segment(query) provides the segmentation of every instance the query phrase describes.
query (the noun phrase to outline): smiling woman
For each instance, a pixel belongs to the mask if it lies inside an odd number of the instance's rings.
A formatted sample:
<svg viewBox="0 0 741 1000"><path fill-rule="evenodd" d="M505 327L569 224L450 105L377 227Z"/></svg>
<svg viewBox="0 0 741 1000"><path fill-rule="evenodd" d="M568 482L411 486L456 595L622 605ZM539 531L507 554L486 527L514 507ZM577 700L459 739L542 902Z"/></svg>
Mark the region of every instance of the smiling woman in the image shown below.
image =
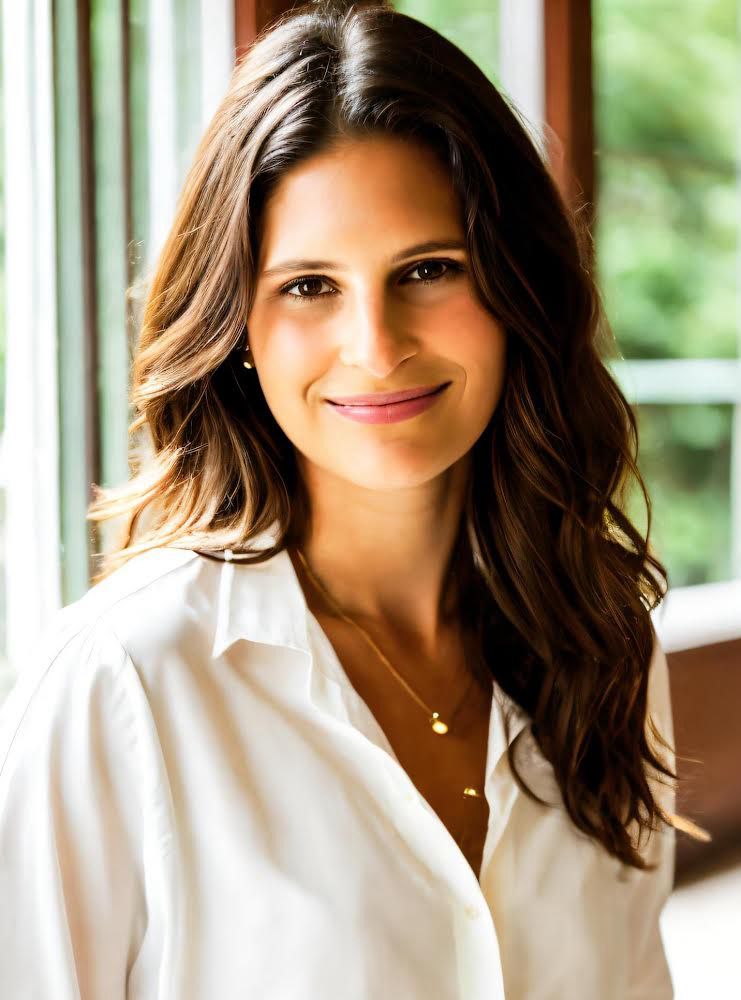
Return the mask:
<svg viewBox="0 0 741 1000"><path fill-rule="evenodd" d="M627 482L639 483L633 413L598 351L609 332L585 251L586 238L513 110L476 65L441 35L384 5L321 2L295 10L258 39L239 67L198 149L151 284L133 363L131 396L149 455L132 446L132 479L98 494L89 519L124 517L124 529L89 591L55 622L0 721L0 884L0 966L9 995L190 998L524 1000L667 999L673 994L659 931L659 913L671 889L675 843L673 734L667 665L649 616L663 596L664 569L622 508ZM47 911L38 888L43 878L54 882Z"/></svg>

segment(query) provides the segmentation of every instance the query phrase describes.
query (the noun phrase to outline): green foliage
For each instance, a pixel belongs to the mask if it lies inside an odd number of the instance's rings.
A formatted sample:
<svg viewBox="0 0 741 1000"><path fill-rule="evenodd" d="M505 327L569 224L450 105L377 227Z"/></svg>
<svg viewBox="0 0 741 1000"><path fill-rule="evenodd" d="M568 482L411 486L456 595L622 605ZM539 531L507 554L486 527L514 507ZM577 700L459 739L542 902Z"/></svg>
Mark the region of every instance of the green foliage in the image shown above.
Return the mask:
<svg viewBox="0 0 741 1000"><path fill-rule="evenodd" d="M596 240L598 275L609 319L623 358L735 358L738 354L738 97L741 92L736 0L684 0L680 2L602 0L593 4L596 156L598 190ZM732 409L731 405L639 405L639 464L653 503L651 541L668 568L671 587L727 579L732 575L730 487ZM645 529L645 506L637 493L630 498L630 512Z"/></svg>
<svg viewBox="0 0 741 1000"><path fill-rule="evenodd" d="M652 503L651 541L659 555L667 564L671 586L691 585L730 578L730 483L732 408L729 404L641 405L637 407L639 425L640 465ZM646 512L642 497L635 491L630 498L629 512L642 531L646 529Z"/></svg>
<svg viewBox="0 0 741 1000"><path fill-rule="evenodd" d="M656 162L623 156L602 158L596 239L598 274L607 310L620 350L625 358L660 358L735 357L737 352L737 195L735 182L688 167L672 165L671 170Z"/></svg>
<svg viewBox="0 0 741 1000"><path fill-rule="evenodd" d="M741 88L735 0L648 4L639 0L603 0L594 5L594 73L597 146L598 212L596 236L598 273L608 311L623 357L736 357L738 350L737 317L737 98Z"/></svg>

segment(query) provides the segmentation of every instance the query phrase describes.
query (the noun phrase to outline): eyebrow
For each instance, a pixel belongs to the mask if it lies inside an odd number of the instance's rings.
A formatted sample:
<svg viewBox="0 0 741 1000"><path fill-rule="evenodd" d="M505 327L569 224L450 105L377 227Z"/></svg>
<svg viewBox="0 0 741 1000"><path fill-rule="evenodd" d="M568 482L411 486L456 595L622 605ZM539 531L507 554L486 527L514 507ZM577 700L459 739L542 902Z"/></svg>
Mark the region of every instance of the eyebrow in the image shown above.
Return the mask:
<svg viewBox="0 0 741 1000"><path fill-rule="evenodd" d="M466 250L466 245L461 239L444 239L442 240L431 240L405 248L392 256L391 263L399 263L407 258L441 250ZM272 276L298 270L319 270L323 269L348 270L345 266L333 261L314 259L297 259L285 261L266 269L261 272L262 276Z"/></svg>

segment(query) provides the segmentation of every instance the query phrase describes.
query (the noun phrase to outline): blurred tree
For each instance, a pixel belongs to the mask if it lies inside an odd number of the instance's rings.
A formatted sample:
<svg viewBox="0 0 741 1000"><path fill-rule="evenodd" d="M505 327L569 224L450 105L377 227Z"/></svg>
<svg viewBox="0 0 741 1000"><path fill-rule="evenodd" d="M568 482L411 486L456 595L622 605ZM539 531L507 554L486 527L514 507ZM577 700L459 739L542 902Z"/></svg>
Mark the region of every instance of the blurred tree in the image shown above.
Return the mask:
<svg viewBox="0 0 741 1000"><path fill-rule="evenodd" d="M740 69L735 0L694 0L647 4L641 0L596 0L594 7L595 110L600 194L597 231L598 269L608 311L624 357L735 357L737 353L737 311L736 266L738 200L737 187L737 103Z"/></svg>
<svg viewBox="0 0 741 1000"><path fill-rule="evenodd" d="M735 358L738 352L738 237L737 122L740 73L736 0L687 0L646 4L643 0L595 0L593 7L596 152L599 198L595 237L598 276L619 349L626 359L691 358ZM640 435L639 463L653 501L652 540L668 567L672 586L726 579L731 575L730 485L732 405L637 405ZM633 515L645 526L645 511L637 496L630 498Z"/></svg>

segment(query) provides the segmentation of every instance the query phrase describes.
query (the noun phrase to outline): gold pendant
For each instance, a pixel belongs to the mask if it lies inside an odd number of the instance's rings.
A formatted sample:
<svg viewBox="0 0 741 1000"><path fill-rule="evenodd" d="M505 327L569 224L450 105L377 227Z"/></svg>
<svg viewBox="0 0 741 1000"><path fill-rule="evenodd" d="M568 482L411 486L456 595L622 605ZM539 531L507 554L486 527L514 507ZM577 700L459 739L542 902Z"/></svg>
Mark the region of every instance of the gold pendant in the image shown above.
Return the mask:
<svg viewBox="0 0 741 1000"><path fill-rule="evenodd" d="M444 734L448 732L448 726L439 717L439 713L433 712L431 719L431 723L433 731L439 734Z"/></svg>

